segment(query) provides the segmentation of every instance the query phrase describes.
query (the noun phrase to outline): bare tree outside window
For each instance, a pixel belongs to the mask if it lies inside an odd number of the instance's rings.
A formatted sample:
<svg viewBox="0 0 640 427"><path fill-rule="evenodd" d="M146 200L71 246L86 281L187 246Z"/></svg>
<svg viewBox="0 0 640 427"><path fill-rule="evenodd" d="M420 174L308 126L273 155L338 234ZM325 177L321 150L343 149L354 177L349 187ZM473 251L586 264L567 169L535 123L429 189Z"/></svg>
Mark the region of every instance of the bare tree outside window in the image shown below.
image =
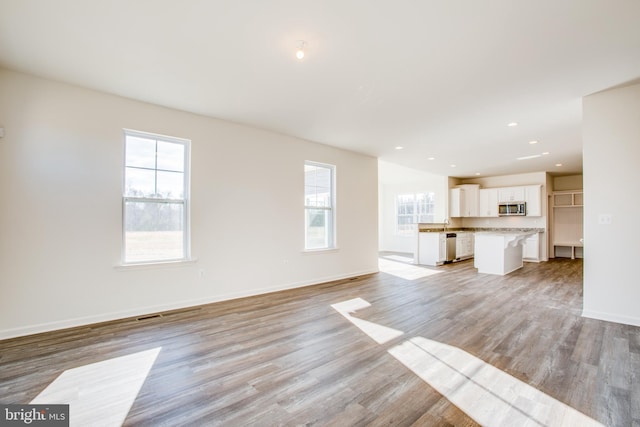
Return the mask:
<svg viewBox="0 0 640 427"><path fill-rule="evenodd" d="M125 158L123 200L124 246L123 263L135 263L180 260L189 258L188 219L188 163L189 141L125 130Z"/></svg>

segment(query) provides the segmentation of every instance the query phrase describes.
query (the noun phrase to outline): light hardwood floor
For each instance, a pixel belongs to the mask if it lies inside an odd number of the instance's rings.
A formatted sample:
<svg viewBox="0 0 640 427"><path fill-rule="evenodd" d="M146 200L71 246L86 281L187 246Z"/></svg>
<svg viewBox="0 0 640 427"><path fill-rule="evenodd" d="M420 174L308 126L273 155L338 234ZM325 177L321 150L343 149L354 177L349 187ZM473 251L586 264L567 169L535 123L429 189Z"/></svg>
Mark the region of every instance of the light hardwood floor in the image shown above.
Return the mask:
<svg viewBox="0 0 640 427"><path fill-rule="evenodd" d="M100 382L104 406L75 411L86 420L109 411L109 387L124 392L129 381L100 370L118 370L120 365L145 360L147 368L127 368L142 374L130 410L122 413L125 426L243 425L396 425L455 426L490 425L568 425L569 421L583 420L579 425L640 426L640 328L582 318L582 260L557 259L543 264L526 263L524 268L504 277L476 273L472 260L430 269L394 263L391 271L282 292L207 305L147 318L125 320L0 341L0 403L29 403L65 371L91 366L93 371L74 370L78 382ZM78 388L69 399L90 393ZM398 276L406 268L411 279Z"/></svg>

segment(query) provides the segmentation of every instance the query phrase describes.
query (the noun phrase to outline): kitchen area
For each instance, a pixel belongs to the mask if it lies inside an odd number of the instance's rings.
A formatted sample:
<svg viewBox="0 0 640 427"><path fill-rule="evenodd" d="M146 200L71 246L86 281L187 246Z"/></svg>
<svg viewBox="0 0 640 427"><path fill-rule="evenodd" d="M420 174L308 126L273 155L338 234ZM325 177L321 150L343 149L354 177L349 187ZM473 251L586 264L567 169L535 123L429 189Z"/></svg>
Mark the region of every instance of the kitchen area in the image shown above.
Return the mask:
<svg viewBox="0 0 640 427"><path fill-rule="evenodd" d="M413 264L437 268L449 263L467 262L482 272L494 274L507 274L520 268L525 262L534 263L545 262L552 258L583 258L583 216L582 175L554 175L546 172L467 178L444 177L381 163L379 194L379 251L384 254L399 256ZM415 205L412 210L405 210L400 202L415 193ZM413 213L413 221L403 219ZM418 201L427 199L423 207Z"/></svg>
<svg viewBox="0 0 640 427"><path fill-rule="evenodd" d="M448 218L440 223L417 223L417 237L414 264L436 266L473 259L474 267L481 273L505 275L523 267L524 262L543 262L554 256L576 258L576 254L581 258L583 241L582 234L581 211L570 211L574 219L570 225L566 223L570 207L582 207L581 191L571 191L547 192L544 184L531 184L501 187L485 187L475 183L455 184L449 188ZM571 200L566 194L572 195Z"/></svg>
<svg viewBox="0 0 640 427"><path fill-rule="evenodd" d="M463 224L452 227L448 219L442 224L426 223L418 224L418 242L414 260L416 264L434 266L474 258L474 266L481 273L505 275L522 267L524 261L539 262L544 259L540 249L540 235L545 233L546 227L528 227L521 225L517 227L470 227ZM542 185L538 184L508 187L481 188L479 184L460 184L450 189L449 206L449 214L452 222L460 223L464 218L502 218L505 226L516 222L511 218L524 217L542 217Z"/></svg>

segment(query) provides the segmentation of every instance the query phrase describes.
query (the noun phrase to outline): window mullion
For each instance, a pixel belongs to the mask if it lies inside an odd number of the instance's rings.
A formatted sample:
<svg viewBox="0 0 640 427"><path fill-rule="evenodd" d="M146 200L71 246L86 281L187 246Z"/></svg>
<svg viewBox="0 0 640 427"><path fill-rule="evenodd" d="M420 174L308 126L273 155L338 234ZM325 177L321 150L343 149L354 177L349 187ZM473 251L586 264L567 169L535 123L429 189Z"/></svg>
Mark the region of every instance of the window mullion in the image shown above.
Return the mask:
<svg viewBox="0 0 640 427"><path fill-rule="evenodd" d="M148 263L185 260L190 256L189 221L188 207L189 187L188 167L189 141L171 137L164 137L125 129L125 177L123 191L123 263ZM183 170L170 170L178 161L184 165ZM146 175L140 172L128 174L133 170L146 171ZM163 174L163 183L159 182L160 175L166 172L173 174Z"/></svg>
<svg viewBox="0 0 640 427"><path fill-rule="evenodd" d="M146 203L155 203L176 204L185 204L185 199L176 199L156 198L126 197L123 198L125 202Z"/></svg>
<svg viewBox="0 0 640 427"><path fill-rule="evenodd" d="M159 194L158 189L158 141L156 138L155 143L155 155L154 176L154 193L155 195Z"/></svg>
<svg viewBox="0 0 640 427"><path fill-rule="evenodd" d="M305 160L304 167L304 202L305 218L305 249L313 250L320 249L320 250L334 248L335 244L336 223L335 212L335 166Z"/></svg>

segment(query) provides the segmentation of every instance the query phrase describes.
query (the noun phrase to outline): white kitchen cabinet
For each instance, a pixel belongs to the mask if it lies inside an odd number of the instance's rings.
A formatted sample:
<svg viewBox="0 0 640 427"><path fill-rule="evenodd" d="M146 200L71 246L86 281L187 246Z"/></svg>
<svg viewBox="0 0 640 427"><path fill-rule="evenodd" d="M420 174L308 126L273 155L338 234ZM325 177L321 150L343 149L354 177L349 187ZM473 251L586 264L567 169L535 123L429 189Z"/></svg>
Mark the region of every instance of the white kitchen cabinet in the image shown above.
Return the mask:
<svg viewBox="0 0 640 427"><path fill-rule="evenodd" d="M535 233L524 240L523 245L523 261L539 262L540 258L539 233Z"/></svg>
<svg viewBox="0 0 640 427"><path fill-rule="evenodd" d="M525 187L520 186L518 187L510 187L498 188L498 202L520 202L525 201Z"/></svg>
<svg viewBox="0 0 640 427"><path fill-rule="evenodd" d="M479 192L480 186L476 184L468 184L461 186L464 191L464 197L465 201L464 206L463 216L470 217L477 217L479 212Z"/></svg>
<svg viewBox="0 0 640 427"><path fill-rule="evenodd" d="M475 184L464 184L450 190L450 206L449 217L477 217L479 208L479 185Z"/></svg>
<svg viewBox="0 0 640 427"><path fill-rule="evenodd" d="M474 251L474 234L470 232L457 232L456 239L456 259L465 259L473 257Z"/></svg>
<svg viewBox="0 0 640 427"><path fill-rule="evenodd" d="M498 188L490 188L488 189L479 189L479 217L498 217Z"/></svg>
<svg viewBox="0 0 640 427"><path fill-rule="evenodd" d="M518 232L475 232L474 266L481 273L504 275L523 267L523 250L522 241L531 235L538 233Z"/></svg>
<svg viewBox="0 0 640 427"><path fill-rule="evenodd" d="M526 213L527 216L542 216L541 201L541 185L529 185L524 187L525 191Z"/></svg>
<svg viewBox="0 0 640 427"><path fill-rule="evenodd" d="M418 264L434 266L444 263L446 256L446 233L432 232L420 232L418 238Z"/></svg>
<svg viewBox="0 0 640 427"><path fill-rule="evenodd" d="M450 205L449 212L449 217L460 217L463 209L463 190L460 188L453 188L450 190L449 205Z"/></svg>

